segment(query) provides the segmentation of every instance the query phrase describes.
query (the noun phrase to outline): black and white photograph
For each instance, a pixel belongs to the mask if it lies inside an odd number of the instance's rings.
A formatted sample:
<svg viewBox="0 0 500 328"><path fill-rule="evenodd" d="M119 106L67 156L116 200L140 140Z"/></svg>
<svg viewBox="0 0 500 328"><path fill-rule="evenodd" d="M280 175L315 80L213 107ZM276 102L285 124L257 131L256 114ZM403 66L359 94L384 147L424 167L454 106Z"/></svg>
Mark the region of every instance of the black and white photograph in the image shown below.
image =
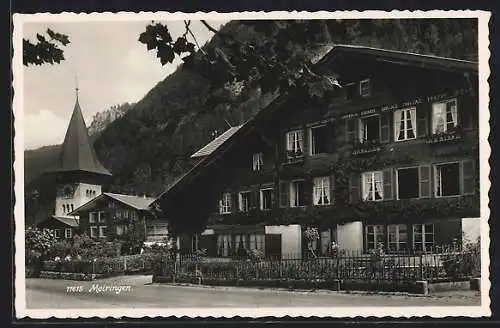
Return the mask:
<svg viewBox="0 0 500 328"><path fill-rule="evenodd" d="M442 11L416 12L340 12L201 13L191 14L162 12L73 14L14 14L13 69L15 136L15 309L17 318L154 317L158 316L219 317L309 316L328 317L490 316L489 245L489 65L488 11Z"/></svg>

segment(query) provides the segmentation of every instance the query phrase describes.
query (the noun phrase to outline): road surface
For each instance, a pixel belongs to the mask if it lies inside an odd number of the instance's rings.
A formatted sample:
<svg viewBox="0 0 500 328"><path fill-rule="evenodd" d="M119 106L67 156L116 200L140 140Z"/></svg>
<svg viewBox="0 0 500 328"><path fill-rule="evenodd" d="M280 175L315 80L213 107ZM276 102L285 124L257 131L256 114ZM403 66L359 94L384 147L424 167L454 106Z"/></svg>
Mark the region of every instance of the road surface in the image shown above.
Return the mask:
<svg viewBox="0 0 500 328"><path fill-rule="evenodd" d="M258 289L230 287L188 286L177 286L166 284L151 284L151 276L127 276L98 280L90 282L44 279L26 279L26 292L27 308L31 309L100 308L163 308L196 307L243 307L320 306L416 306L470 305L475 306L480 305L480 296L474 292L449 293L425 297L421 296L349 294L341 292L325 291L291 291L267 289Z"/></svg>

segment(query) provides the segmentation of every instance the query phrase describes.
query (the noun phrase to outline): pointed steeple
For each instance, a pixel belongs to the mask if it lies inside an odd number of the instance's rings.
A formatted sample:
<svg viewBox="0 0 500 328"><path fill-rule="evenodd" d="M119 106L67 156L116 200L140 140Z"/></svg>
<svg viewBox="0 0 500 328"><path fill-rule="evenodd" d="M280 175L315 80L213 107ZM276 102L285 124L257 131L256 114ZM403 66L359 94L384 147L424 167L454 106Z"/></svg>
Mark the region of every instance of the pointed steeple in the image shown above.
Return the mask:
<svg viewBox="0 0 500 328"><path fill-rule="evenodd" d="M90 142L87 129L79 102L78 93L78 86L75 87L76 97L75 104L62 147L61 147L57 171L62 172L72 171L73 172L86 172L103 175L112 175L107 169L102 166L98 159L94 149Z"/></svg>

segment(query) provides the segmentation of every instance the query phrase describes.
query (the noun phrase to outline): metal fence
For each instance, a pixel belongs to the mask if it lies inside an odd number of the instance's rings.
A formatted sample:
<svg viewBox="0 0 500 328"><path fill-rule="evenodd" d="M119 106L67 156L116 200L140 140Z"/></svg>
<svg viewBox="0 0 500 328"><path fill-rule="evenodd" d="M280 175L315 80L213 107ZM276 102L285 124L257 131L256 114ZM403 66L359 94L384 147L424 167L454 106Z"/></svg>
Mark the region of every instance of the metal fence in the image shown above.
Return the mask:
<svg viewBox="0 0 500 328"><path fill-rule="evenodd" d="M194 278L201 280L205 279L226 280L270 280L283 279L312 281L319 280L366 281L378 281L392 283L404 283L424 280L429 282L452 281L460 281L480 276L480 254L476 251L461 251L435 254L388 254L378 255L374 254L344 253L331 257L303 258L290 254L279 259L220 258L208 258L189 255L180 256L175 260L162 259L158 264L155 274L165 276Z"/></svg>

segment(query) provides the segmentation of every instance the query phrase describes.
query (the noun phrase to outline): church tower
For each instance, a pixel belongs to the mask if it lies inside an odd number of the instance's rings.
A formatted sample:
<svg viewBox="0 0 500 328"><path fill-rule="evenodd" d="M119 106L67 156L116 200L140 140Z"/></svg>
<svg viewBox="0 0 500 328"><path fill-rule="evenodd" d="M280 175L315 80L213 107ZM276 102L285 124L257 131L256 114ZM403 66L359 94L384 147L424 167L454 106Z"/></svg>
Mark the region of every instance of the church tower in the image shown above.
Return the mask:
<svg viewBox="0 0 500 328"><path fill-rule="evenodd" d="M90 143L87 129L79 102L78 94L79 90L76 86L76 97L75 104L64 141L61 147L57 166L53 171L56 177L56 192L55 209L54 213L56 217L64 217L74 210L102 193L102 185L104 178L112 175L99 161L92 144Z"/></svg>

